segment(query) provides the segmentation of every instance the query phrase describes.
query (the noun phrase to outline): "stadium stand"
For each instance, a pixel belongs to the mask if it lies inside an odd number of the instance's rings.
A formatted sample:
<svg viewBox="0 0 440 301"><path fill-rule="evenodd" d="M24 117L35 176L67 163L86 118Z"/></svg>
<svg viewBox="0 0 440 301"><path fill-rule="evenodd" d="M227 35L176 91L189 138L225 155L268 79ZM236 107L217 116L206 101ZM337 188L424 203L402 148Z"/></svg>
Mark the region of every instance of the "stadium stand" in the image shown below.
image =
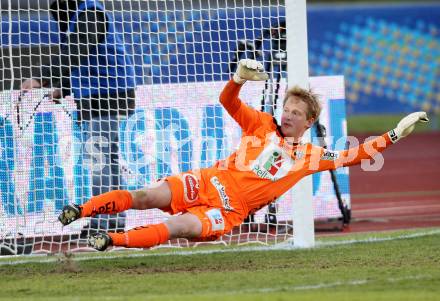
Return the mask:
<svg viewBox="0 0 440 301"><path fill-rule="evenodd" d="M440 4L385 6L343 6L310 6L308 17L310 37L309 42L310 75L344 74L346 80L348 107L348 114L407 112L420 109L440 113L440 37ZM262 11L263 17L257 21L251 17L260 17L261 10L245 9L232 13L227 9L220 8L173 12L155 11L115 15L116 23L136 64L137 84L226 80L230 76L227 62L232 59L239 40L251 41L261 37L261 27L276 26L270 16L280 13L268 8ZM34 48L46 49L57 43L58 37L56 25L47 14L33 11L25 18L12 15L12 22L2 17L1 28L1 42L3 56L7 55L9 46L13 48L13 57L18 58L17 53L25 53ZM3 75L1 90L9 89L11 75L7 73ZM270 49L270 43L265 42L262 47L264 56ZM325 30L315 24L327 24ZM20 70L23 78L29 70ZM227 22L230 30L222 30ZM15 66L30 64L12 64Z"/></svg>

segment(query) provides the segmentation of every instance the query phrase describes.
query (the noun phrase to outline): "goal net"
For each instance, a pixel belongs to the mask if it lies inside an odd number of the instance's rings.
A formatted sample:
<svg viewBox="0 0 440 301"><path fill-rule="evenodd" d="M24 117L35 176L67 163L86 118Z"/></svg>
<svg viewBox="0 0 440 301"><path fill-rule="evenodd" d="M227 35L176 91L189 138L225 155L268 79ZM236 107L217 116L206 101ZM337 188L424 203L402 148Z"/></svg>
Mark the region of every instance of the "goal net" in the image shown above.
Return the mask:
<svg viewBox="0 0 440 301"><path fill-rule="evenodd" d="M193 169L209 167L235 150L242 132L218 102L219 94L241 58L255 58L262 61L272 78L264 83L246 83L240 97L246 102L279 118L288 75L286 39L294 39L286 28L286 3L282 1L245 0L225 1L59 1L55 7L53 1L41 0L30 3L2 3L1 23L0 126L0 244L2 254L55 253L68 251L87 250L86 237L92 231L118 231L163 221L170 216L158 210L129 211L116 215L102 215L77 221L63 228L56 219L63 206L69 203L81 204L94 195L114 189L139 189L169 175ZM295 196L288 192L271 206L263 208L217 242L227 244L252 243L275 243L294 237L292 213ZM344 148L346 136L343 77L310 78L310 86L320 95L324 109L319 122L326 128L328 148ZM335 194L335 181L330 173L320 173L313 176L313 203L315 220L341 219L341 198L349 209L348 169L343 168L336 172L340 197ZM187 246L193 244L185 240L168 241L167 246ZM313 128L312 137L321 135ZM323 139L311 139L319 144Z"/></svg>

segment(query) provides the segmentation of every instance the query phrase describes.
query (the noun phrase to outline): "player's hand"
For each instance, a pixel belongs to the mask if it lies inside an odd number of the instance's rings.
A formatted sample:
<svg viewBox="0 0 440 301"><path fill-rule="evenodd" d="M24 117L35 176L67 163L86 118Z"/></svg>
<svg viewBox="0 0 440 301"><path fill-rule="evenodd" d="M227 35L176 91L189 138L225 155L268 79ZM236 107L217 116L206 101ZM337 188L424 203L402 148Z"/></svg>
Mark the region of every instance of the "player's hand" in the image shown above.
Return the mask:
<svg viewBox="0 0 440 301"><path fill-rule="evenodd" d="M389 132L389 136L390 136L392 142L394 143L401 139L402 138L407 136L413 131L416 124L419 123L427 123L429 120L426 112L415 112L408 115L401 120L398 124L396 128Z"/></svg>
<svg viewBox="0 0 440 301"><path fill-rule="evenodd" d="M255 60L249 59L243 59L239 61L237 69L233 76L233 80L238 84L242 84L246 82L246 80L257 81L264 81L269 78L268 74L264 72L263 65L259 62Z"/></svg>
<svg viewBox="0 0 440 301"><path fill-rule="evenodd" d="M40 88L41 86L40 82L34 79L28 79L24 81L23 82L21 86L21 91L23 92L27 92L35 88Z"/></svg>

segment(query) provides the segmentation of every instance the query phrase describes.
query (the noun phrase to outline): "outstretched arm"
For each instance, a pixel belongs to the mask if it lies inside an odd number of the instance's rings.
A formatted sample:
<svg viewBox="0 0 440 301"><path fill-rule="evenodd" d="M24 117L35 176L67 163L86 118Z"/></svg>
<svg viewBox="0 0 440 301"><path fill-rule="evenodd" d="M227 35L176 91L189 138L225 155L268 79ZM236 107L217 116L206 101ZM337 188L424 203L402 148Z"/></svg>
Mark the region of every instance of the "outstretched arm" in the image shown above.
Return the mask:
<svg viewBox="0 0 440 301"><path fill-rule="evenodd" d="M223 89L221 93L219 98L220 102L227 111L232 118L238 110L239 110L242 105L245 105L241 100L239 97L239 93L241 89L242 85L237 83L233 80L231 79L226 85Z"/></svg>
<svg viewBox="0 0 440 301"><path fill-rule="evenodd" d="M227 84L222 91L220 95L220 102L224 107L232 118L236 121L245 132L250 132L261 120L263 113L260 112L246 105L239 97L239 93L242 86L247 80L265 80L269 77L266 73L262 72L263 67L262 64L254 60L244 59L239 62L237 70L233 77Z"/></svg>
<svg viewBox="0 0 440 301"><path fill-rule="evenodd" d="M342 151L331 151L318 147L314 147L312 157L310 169L318 171L333 169L344 166L350 166L358 164L362 162L362 160L370 160L377 154L383 151L390 145L395 143L412 132L417 123L425 123L429 121L426 112L415 112L404 117L398 124L396 128L380 136L366 142L358 146Z"/></svg>

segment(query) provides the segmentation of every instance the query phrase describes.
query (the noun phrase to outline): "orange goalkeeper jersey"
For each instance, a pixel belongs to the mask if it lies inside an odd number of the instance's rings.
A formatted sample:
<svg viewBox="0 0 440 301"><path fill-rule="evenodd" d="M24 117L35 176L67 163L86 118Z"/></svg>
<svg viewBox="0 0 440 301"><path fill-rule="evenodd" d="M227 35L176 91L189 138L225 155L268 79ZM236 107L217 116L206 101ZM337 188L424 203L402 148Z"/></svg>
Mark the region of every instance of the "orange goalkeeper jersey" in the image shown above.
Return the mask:
<svg viewBox="0 0 440 301"><path fill-rule="evenodd" d="M247 207L248 212L252 212L264 206L278 198L298 182L302 177L321 171L358 164L364 159L370 159L377 153L382 151L392 143L387 133L356 147L341 151L332 151L310 144L289 145L279 131L277 123L271 115L255 110L241 101L238 96L241 86L230 80L220 95L220 101L227 111L240 126L242 130L242 138L238 150L225 159L217 162L214 167L202 170L202 175L205 179L215 177L216 181L220 180L223 193L228 194L240 200ZM215 187L216 182L211 181Z"/></svg>

